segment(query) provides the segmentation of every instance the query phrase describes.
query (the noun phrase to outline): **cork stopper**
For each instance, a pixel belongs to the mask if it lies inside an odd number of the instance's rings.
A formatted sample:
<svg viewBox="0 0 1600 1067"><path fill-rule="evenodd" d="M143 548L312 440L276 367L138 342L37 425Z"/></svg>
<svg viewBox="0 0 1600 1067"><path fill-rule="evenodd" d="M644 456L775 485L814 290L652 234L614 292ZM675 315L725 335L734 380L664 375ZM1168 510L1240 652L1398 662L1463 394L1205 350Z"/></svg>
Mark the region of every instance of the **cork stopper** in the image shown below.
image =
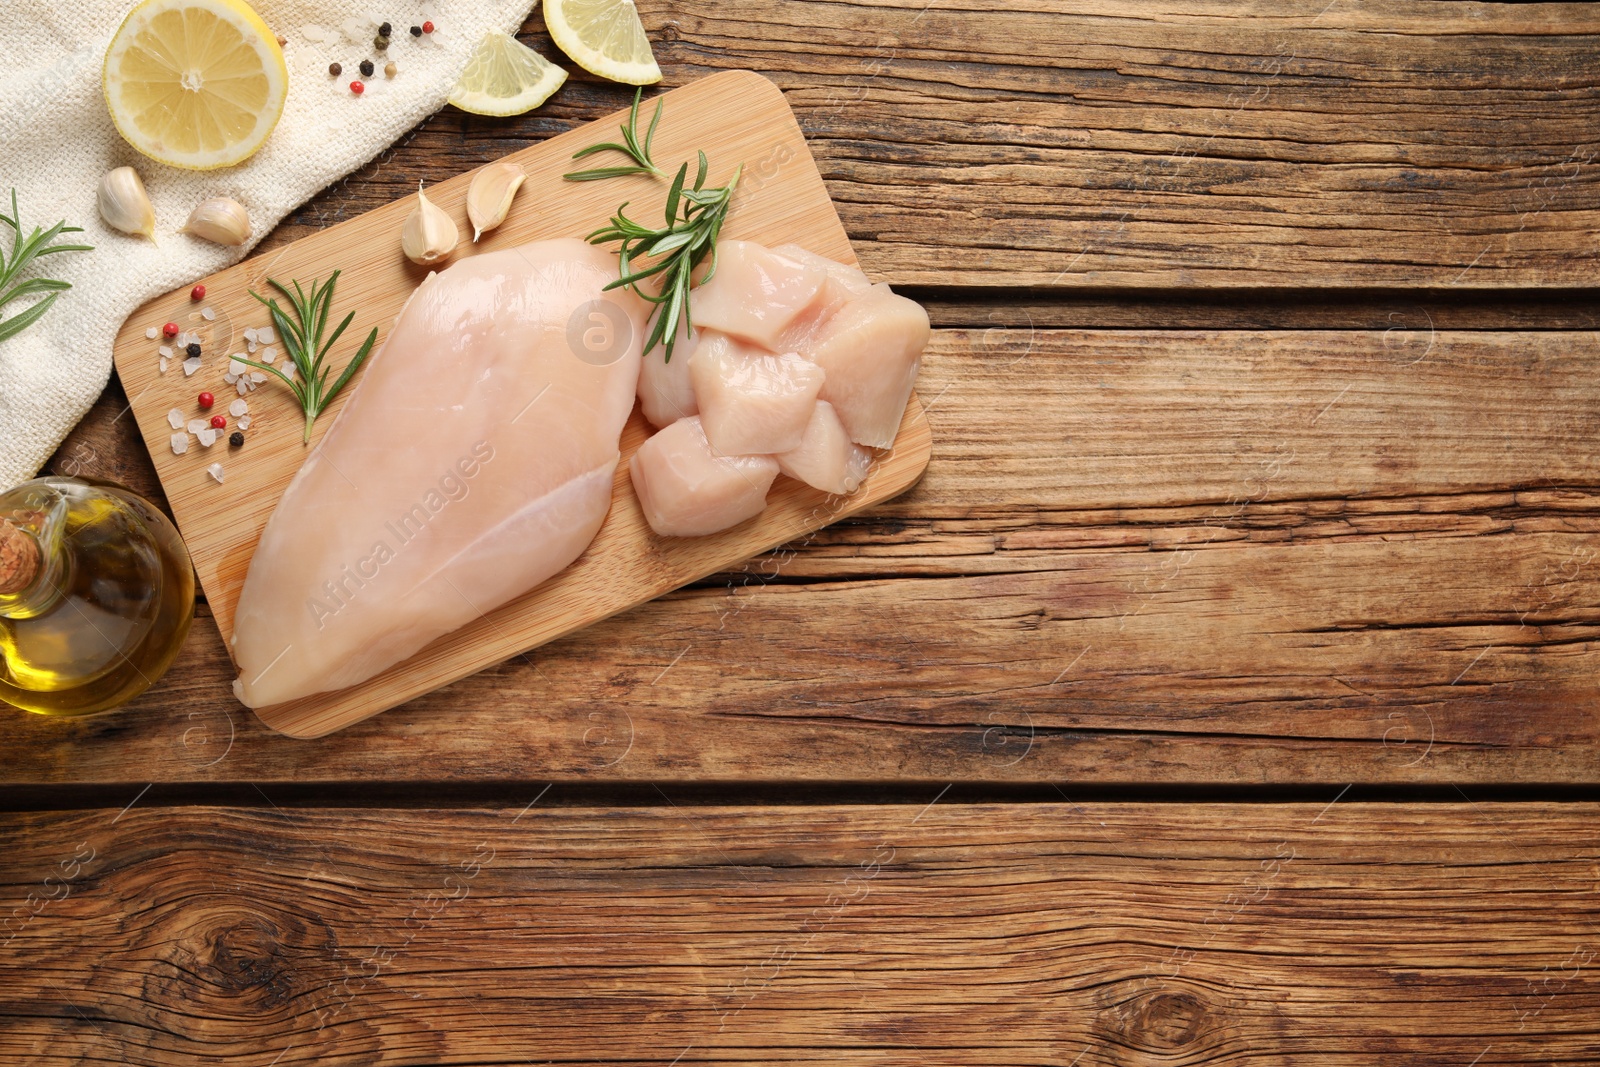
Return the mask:
<svg viewBox="0 0 1600 1067"><path fill-rule="evenodd" d="M38 543L33 536L18 528L10 520L0 519L0 595L13 595L29 587L38 575L41 565L41 556Z"/></svg>

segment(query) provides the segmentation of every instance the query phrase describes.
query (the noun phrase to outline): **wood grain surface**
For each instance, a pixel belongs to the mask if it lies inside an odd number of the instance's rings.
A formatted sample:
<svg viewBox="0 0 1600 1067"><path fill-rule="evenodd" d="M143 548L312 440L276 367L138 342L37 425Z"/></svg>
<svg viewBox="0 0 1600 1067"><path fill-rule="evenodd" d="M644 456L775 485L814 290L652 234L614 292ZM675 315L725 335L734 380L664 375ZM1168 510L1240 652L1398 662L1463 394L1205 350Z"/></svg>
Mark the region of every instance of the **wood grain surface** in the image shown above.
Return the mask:
<svg viewBox="0 0 1600 1067"><path fill-rule="evenodd" d="M1294 805L910 805L745 809L683 807L546 810L558 793L512 792L495 811L299 809L117 808L0 816L0 906L7 944L0 956L0 1058L13 1063L160 1065L627 1063L1077 1064L1502 1064L1592 1062L1600 1047L1598 807L1582 803L1551 814L1514 804L1489 811L1467 803L1407 806L1343 803L1332 789L1326 802Z"/></svg>
<svg viewBox="0 0 1600 1067"><path fill-rule="evenodd" d="M774 0L638 0L669 86L720 68L760 69L787 92L867 272L890 282L1013 289L1347 287L1494 289L1590 285L1600 205L1600 95L1591 76L1600 40L1600 10L1589 4L1436 3L1416 0L1374 5L1347 0L1200 0L1152 5L1142 0L1007 1L982 5L941 0L864 0L819 4ZM287 235L297 235L397 198L417 186L611 111L621 94L578 73L554 99L524 120L509 124L444 110L397 149L296 214ZM522 38L555 55L536 14Z"/></svg>
<svg viewBox="0 0 1600 1067"><path fill-rule="evenodd" d="M899 501L408 705L389 721L308 747L270 739L231 701L224 651L204 622L164 684L123 715L79 724L0 717L12 780L34 782L381 780L957 780L1233 783L1274 782L1588 782L1600 766L1595 699L1600 650L1600 390L1592 374L1600 349L1590 332L1410 331L1106 331L938 331L922 372L935 453L924 480Z"/></svg>

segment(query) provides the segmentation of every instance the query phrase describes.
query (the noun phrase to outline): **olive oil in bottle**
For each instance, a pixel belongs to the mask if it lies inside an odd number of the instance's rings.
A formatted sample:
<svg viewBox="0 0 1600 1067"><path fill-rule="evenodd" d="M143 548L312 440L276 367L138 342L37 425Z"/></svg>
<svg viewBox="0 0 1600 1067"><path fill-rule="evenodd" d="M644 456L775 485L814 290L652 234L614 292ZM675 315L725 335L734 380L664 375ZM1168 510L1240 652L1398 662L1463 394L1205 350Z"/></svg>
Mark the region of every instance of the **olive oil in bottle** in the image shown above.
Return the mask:
<svg viewBox="0 0 1600 1067"><path fill-rule="evenodd" d="M113 709L143 692L167 670L182 644L193 616L194 580L190 558L175 528L157 508L122 486L98 480L43 477L0 495L0 700L29 711L58 716L86 715Z"/></svg>

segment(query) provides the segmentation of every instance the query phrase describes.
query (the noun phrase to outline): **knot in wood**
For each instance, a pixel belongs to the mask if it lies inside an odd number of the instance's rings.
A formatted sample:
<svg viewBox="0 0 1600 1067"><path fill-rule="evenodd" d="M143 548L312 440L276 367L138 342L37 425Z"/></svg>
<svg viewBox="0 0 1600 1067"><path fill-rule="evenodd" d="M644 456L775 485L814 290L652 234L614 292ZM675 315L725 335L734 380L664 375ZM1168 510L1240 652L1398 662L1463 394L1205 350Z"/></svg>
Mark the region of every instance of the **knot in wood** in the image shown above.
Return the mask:
<svg viewBox="0 0 1600 1067"><path fill-rule="evenodd" d="M1102 1018L1110 1041L1128 1048L1148 1053L1171 1054L1178 1053L1191 1054L1208 1043L1216 1027L1217 1017L1201 995L1188 989L1153 988L1135 990L1131 994L1118 998L1103 1011Z"/></svg>
<svg viewBox="0 0 1600 1067"><path fill-rule="evenodd" d="M320 936L297 919L191 900L188 906L152 928L152 934L162 943L162 961L151 968L145 980L145 998L153 1003L182 1005L196 1016L231 1016L242 1011L253 1015L283 1009L311 983L305 972L320 954L328 951L332 936Z"/></svg>

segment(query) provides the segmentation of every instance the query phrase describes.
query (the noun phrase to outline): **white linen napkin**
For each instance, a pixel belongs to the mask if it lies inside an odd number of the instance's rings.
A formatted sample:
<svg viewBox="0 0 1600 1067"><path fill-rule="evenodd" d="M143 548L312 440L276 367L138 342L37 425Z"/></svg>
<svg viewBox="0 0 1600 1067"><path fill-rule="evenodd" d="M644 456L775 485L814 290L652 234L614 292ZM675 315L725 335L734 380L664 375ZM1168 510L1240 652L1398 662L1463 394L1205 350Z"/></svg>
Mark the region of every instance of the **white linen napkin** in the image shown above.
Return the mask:
<svg viewBox="0 0 1600 1067"><path fill-rule="evenodd" d="M136 0L7 0L0 32L0 196L8 213L14 186L25 231L64 219L86 231L62 239L96 246L94 251L45 257L38 269L73 284L38 322L0 345L0 490L32 477L102 391L109 377L114 335L127 315L147 299L236 262L290 210L367 161L440 107L482 34L490 30L516 31L530 7L530 0L373 0L358 5L329 0L256 0L255 10L287 43L284 47L290 82L285 109L272 136L255 156L234 168L202 172L177 169L146 159L121 139L110 119L100 83L106 46ZM158 244L111 230L98 217L95 191L103 173L122 164L138 170L155 207ZM246 207L253 223L252 240L242 248L225 248L176 232L196 204L210 196L231 196ZM390 52L398 76L387 80L371 40L383 20L393 24ZM360 97L348 90L362 59L377 57L377 70ZM436 31L418 39L407 30L432 20ZM0 223L0 241L9 256L10 230ZM329 77L328 66L338 60L345 70L339 78ZM27 305L18 301L3 312L14 315Z"/></svg>

